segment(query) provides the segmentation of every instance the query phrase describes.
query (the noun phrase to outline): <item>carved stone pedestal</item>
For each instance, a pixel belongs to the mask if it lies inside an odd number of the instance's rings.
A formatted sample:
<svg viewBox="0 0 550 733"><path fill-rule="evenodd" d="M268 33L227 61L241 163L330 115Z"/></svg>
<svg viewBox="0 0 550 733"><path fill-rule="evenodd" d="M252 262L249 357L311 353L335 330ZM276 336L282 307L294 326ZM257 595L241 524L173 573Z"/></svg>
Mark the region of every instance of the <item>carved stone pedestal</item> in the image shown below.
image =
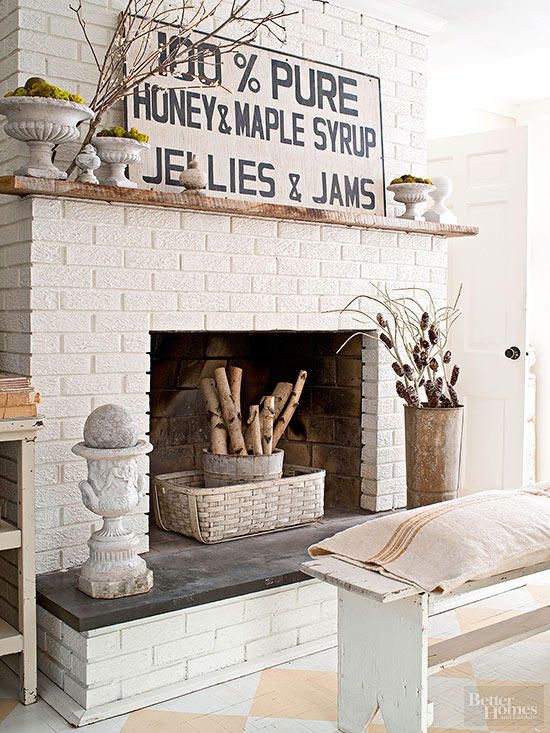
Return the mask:
<svg viewBox="0 0 550 733"><path fill-rule="evenodd" d="M134 533L124 527L122 517L135 509L145 492L144 481L138 470L137 457L152 451L152 446L148 441L140 440L131 447L91 447L82 442L73 447L73 452L86 459L88 467L88 478L79 483L83 501L88 509L104 518L103 526L94 532L88 541L91 556L84 564L77 579L77 587L86 594L95 598L112 598L144 593L150 590L153 584L153 575L137 552L138 539ZM88 418L87 427L89 434L89 422L105 416L105 411L108 407L116 419L120 416L122 409L114 406L105 406L97 409L104 412L94 417L96 411Z"/></svg>

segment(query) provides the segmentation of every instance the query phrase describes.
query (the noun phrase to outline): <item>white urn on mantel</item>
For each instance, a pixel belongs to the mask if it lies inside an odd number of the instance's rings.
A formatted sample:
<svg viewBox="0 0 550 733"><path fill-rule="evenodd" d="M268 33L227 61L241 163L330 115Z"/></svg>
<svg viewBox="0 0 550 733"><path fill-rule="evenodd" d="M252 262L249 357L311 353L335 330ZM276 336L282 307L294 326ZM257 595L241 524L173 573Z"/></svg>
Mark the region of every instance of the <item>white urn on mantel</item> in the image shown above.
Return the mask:
<svg viewBox="0 0 550 733"><path fill-rule="evenodd" d="M439 176L431 179L435 189L429 194L434 203L432 207L425 212L424 216L425 220L436 223L453 224L457 224L457 217L449 210L445 204L445 200L451 195L453 188L452 180L448 177L444 176Z"/></svg>
<svg viewBox="0 0 550 733"><path fill-rule="evenodd" d="M56 167L52 161L52 152L55 145L77 141L81 135L76 124L94 117L93 110L82 104L65 100L45 97L19 96L0 98L0 113L8 118L4 128L7 135L28 144L30 158L27 164L15 171L16 175L53 179L66 179L67 174Z"/></svg>
<svg viewBox="0 0 550 733"><path fill-rule="evenodd" d="M393 183L388 186L387 190L393 193L395 202L405 204L405 212L397 217L406 219L419 221L423 220L423 213L428 195L434 190L434 186L427 183L414 183Z"/></svg>
<svg viewBox="0 0 550 733"><path fill-rule="evenodd" d="M123 516L135 510L146 491L143 477L139 472L137 458L151 451L153 446L147 441L139 439L139 430L130 412L121 406L110 404L95 409L87 418L84 430L84 440L73 447L72 452L86 459L88 468L88 477L79 484L84 505L91 511L104 518L102 528L93 532L88 542L90 556L79 571L76 583L80 590L93 598L115 598L145 593L153 587L153 574L144 561L137 553L138 539L134 532L126 529L123 523Z"/></svg>
<svg viewBox="0 0 550 733"><path fill-rule="evenodd" d="M199 168L197 159L194 154L187 168L180 173L179 179L181 184L185 189L184 193L195 193L204 194L208 181L207 174Z"/></svg>
<svg viewBox="0 0 550 733"><path fill-rule="evenodd" d="M142 151L150 149L150 145L131 138L98 135L93 138L92 142L105 169L106 175L102 175L101 184L110 186L136 188L137 184L129 179L126 174L126 168L130 163L140 162ZM101 173L103 174L103 167Z"/></svg>

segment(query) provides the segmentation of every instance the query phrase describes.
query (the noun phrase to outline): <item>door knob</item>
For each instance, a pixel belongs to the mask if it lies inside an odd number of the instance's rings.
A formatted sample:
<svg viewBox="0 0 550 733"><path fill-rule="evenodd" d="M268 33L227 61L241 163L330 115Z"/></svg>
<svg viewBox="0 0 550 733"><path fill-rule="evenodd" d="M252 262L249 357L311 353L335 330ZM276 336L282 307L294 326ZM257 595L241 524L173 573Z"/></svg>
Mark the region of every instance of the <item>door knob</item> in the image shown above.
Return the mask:
<svg viewBox="0 0 550 733"><path fill-rule="evenodd" d="M516 346L511 346L505 350L505 356L511 360L515 360L519 359L521 354L520 349Z"/></svg>

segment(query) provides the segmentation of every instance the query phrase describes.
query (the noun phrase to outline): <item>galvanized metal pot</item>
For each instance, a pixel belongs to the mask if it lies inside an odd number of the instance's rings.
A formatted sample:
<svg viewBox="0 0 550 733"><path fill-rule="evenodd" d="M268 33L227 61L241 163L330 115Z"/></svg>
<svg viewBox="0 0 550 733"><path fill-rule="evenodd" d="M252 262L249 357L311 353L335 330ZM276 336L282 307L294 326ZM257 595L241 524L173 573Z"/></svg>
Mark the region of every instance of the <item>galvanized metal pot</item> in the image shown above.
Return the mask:
<svg viewBox="0 0 550 733"><path fill-rule="evenodd" d="M457 498L459 482L464 413L464 407L448 408L432 408L426 407L418 408L405 406L406 477L407 481L407 507L410 509Z"/></svg>

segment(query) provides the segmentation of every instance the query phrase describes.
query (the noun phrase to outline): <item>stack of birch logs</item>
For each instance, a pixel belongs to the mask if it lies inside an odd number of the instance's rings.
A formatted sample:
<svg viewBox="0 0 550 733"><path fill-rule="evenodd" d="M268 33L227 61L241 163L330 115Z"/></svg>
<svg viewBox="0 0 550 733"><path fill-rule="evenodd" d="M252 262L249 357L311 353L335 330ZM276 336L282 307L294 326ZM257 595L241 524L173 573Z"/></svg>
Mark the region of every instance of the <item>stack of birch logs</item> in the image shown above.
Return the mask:
<svg viewBox="0 0 550 733"><path fill-rule="evenodd" d="M278 382L271 395L264 396L258 404L250 405L248 419L243 421L241 413L241 388L243 371L240 367L230 366L217 368L214 373L214 378L202 378L201 383L201 390L206 403L210 423L211 437L211 453L223 455L271 455L289 424L298 405L307 376L307 371L300 371L295 384L284 382Z"/></svg>

